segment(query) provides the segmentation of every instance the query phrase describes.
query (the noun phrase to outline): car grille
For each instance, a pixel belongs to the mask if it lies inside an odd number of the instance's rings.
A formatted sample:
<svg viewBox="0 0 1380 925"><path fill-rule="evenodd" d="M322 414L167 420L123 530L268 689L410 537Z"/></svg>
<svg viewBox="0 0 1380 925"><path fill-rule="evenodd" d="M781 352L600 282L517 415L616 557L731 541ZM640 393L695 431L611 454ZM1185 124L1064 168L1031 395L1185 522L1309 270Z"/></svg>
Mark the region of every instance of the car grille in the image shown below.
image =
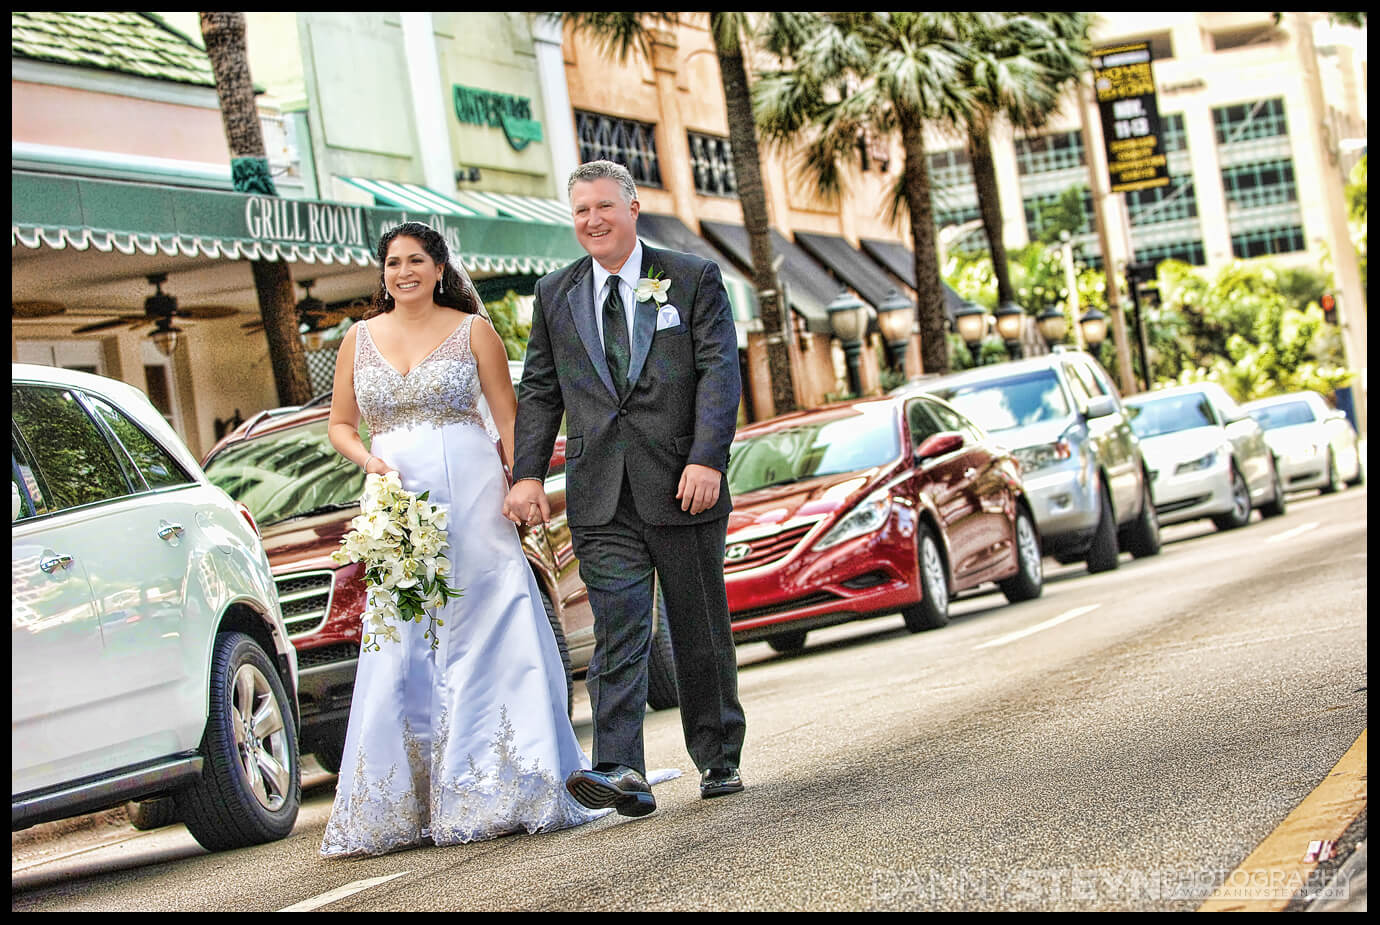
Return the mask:
<svg viewBox="0 0 1380 925"><path fill-rule="evenodd" d="M821 591L793 600L770 606L731 612L731 620L734 622L791 611L807 607L838 601L842 599L839 595L825 591Z"/></svg>
<svg viewBox="0 0 1380 925"><path fill-rule="evenodd" d="M359 646L352 643L341 643L298 652L298 666L300 670L356 659L359 655Z"/></svg>
<svg viewBox="0 0 1380 925"><path fill-rule="evenodd" d="M1156 505L1156 510L1157 514L1167 514L1190 508L1194 506L1205 502L1211 498L1209 493L1200 495L1162 505Z"/></svg>
<svg viewBox="0 0 1380 925"><path fill-rule="evenodd" d="M759 537L743 542L730 542L727 547L725 561L725 571L730 572L743 570L771 563L783 558L794 549L815 524L806 524L767 536Z"/></svg>
<svg viewBox="0 0 1380 925"><path fill-rule="evenodd" d="M277 576L275 580L284 624L290 638L304 635L319 629L326 621L333 592L335 572L328 570L314 572L293 573Z"/></svg>

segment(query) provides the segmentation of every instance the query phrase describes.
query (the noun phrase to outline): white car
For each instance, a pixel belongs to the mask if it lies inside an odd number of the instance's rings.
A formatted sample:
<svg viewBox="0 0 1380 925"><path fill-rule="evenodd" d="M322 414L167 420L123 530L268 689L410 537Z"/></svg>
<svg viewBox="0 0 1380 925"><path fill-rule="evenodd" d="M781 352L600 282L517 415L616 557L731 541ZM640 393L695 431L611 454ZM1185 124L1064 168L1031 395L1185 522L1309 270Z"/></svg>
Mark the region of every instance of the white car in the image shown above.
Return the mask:
<svg viewBox="0 0 1380 925"><path fill-rule="evenodd" d="M1247 403L1243 408L1265 429L1265 438L1279 461L1280 474L1287 491L1318 488L1327 493L1338 491L1343 481L1348 485L1358 485L1363 479L1356 432L1343 412L1330 407L1317 392L1297 392Z"/></svg>
<svg viewBox="0 0 1380 925"><path fill-rule="evenodd" d="M1161 525L1211 517L1218 529L1225 530L1244 526L1255 508L1268 518L1285 513L1285 494L1275 460L1261 427L1216 383L1200 383L1131 396L1124 401L1151 475L1153 500Z"/></svg>
<svg viewBox="0 0 1380 925"><path fill-rule="evenodd" d="M285 630L267 557L249 512L208 481L195 459L144 394L123 382L67 370L16 364L12 368L12 829L140 801L170 797L191 834L210 851L284 838L296 823L301 791L297 736L297 661Z"/></svg>

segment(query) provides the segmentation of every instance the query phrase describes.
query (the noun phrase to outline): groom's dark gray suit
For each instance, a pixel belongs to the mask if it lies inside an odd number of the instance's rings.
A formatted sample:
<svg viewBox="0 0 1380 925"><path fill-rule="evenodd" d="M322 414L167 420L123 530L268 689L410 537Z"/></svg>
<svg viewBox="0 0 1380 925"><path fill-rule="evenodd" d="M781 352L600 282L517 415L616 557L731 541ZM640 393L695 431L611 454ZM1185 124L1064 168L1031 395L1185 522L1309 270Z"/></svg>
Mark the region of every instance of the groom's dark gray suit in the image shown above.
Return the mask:
<svg viewBox="0 0 1380 925"><path fill-rule="evenodd" d="M650 300L636 303L626 395L619 399L596 324L592 258L587 257L538 281L516 420L514 479L544 478L563 414L567 416L566 510L595 618L596 649L587 675L594 717L594 762L626 765L645 774L642 732L652 631L653 568L665 594L687 748L700 769L738 765L746 726L737 691L736 658L723 582L723 556L730 501L726 478L721 477L718 503L697 515L682 509L676 494L686 464L700 464L725 473L741 395L736 333L718 265L692 255L652 248L643 243L640 277L654 271L671 282L665 306ZM658 309L674 306L680 323L658 329Z"/></svg>

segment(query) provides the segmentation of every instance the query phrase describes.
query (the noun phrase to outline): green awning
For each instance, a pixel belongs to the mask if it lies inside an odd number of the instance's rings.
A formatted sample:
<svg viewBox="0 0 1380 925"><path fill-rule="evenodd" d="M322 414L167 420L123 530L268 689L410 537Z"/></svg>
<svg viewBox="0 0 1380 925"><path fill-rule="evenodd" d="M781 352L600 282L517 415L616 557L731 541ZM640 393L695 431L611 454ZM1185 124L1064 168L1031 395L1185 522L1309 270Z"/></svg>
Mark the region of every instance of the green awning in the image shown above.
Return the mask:
<svg viewBox="0 0 1380 925"><path fill-rule="evenodd" d="M383 231L405 221L423 221L440 231L471 274L545 274L584 256L571 227L494 217L405 210L123 182L12 172L12 246L135 254L286 261L366 266L373 262L373 250Z"/></svg>

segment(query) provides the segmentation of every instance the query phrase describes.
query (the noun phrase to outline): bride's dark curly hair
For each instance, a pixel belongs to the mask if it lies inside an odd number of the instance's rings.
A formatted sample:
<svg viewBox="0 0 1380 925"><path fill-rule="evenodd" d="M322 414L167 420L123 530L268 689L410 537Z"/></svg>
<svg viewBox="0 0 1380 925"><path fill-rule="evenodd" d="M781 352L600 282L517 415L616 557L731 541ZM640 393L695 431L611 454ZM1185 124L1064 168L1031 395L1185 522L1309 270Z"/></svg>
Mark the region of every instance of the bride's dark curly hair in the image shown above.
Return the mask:
<svg viewBox="0 0 1380 925"><path fill-rule="evenodd" d="M466 286L460 275L449 261L449 251L443 236L428 225L418 222L405 222L382 234L376 253L379 266L379 282L366 318L392 311L396 303L384 286L384 266L389 248L395 239L402 236L414 238L421 242L426 253L443 268L442 281L432 293L435 304L472 314L484 314L483 307L474 290Z"/></svg>

